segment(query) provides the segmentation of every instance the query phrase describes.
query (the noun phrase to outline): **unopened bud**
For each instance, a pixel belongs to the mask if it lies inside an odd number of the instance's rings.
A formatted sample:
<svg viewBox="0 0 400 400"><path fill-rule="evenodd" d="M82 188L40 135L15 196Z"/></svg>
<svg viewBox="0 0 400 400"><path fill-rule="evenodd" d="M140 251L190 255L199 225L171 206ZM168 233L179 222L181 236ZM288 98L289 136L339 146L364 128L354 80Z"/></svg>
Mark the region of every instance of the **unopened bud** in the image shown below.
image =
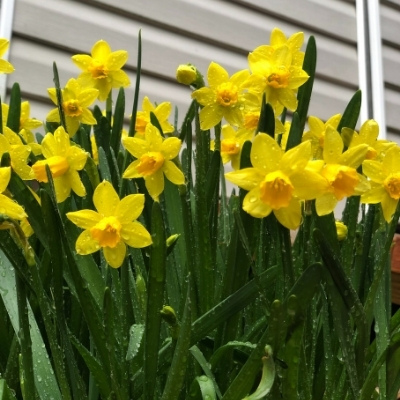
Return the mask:
<svg viewBox="0 0 400 400"><path fill-rule="evenodd" d="M176 73L176 78L179 83L186 85L190 85L196 81L197 75L197 71L196 67L190 64L182 64L178 66Z"/></svg>
<svg viewBox="0 0 400 400"><path fill-rule="evenodd" d="M335 221L336 228L338 240L341 241L346 239L347 237L348 230L347 226L343 223L339 221Z"/></svg>

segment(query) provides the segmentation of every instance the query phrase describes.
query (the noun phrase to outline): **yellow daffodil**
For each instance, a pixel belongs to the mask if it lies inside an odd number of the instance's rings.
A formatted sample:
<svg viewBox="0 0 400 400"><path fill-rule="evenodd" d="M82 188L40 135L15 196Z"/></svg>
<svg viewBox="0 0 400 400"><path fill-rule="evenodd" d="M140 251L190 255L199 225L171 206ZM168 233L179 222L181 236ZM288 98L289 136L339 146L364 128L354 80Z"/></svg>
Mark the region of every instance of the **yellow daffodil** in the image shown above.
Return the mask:
<svg viewBox="0 0 400 400"><path fill-rule="evenodd" d="M199 116L201 129L206 130L211 128L218 124L224 118L230 125L238 126L242 124L243 120L242 113L248 105L248 103L257 103L257 97L251 94L245 92L243 85L249 76L249 71L245 70L237 72L229 78L228 72L223 67L213 61L209 66L207 76L209 87L203 87L197 90L192 93L192 98L204 107L201 110Z"/></svg>
<svg viewBox="0 0 400 400"><path fill-rule="evenodd" d="M35 156L41 154L41 146L37 143L32 130L41 126L42 122L34 118L30 118L30 105L28 101L23 101L25 102L21 102L21 110L19 130L18 135L22 138L25 143L21 142L21 144L28 144ZM9 105L2 102L2 111L3 133L7 126L7 122L9 111Z"/></svg>
<svg viewBox="0 0 400 400"><path fill-rule="evenodd" d="M149 123L146 127L145 135L144 139L136 137L123 138L123 144L128 151L137 159L128 166L123 175L123 178L144 178L146 187L153 199L157 200L159 195L164 191L164 176L173 183L177 185L182 185L185 181L183 173L175 164L172 160L178 156L181 146L181 140L175 137L171 137L163 139L158 129Z"/></svg>
<svg viewBox="0 0 400 400"><path fill-rule="evenodd" d="M3 214L13 219L21 220L27 216L24 210L21 206L6 195L2 194L6 189L10 180L11 176L11 167L0 167L0 214Z"/></svg>
<svg viewBox="0 0 400 400"><path fill-rule="evenodd" d="M270 46L276 49L284 45L288 46L292 54L292 64L297 66L302 67L304 59L304 52L300 51L304 41L304 32L297 32L292 35L288 38L286 36L279 28L274 28L271 33L270 38ZM255 53L257 49L252 52Z"/></svg>
<svg viewBox="0 0 400 400"><path fill-rule="evenodd" d="M30 155L31 151L31 147L24 144L19 136L8 127L3 127L3 134L0 134L0 160L2 156L6 152L10 154L11 164L12 169L24 180L29 180L34 179L34 174L31 167L28 164L28 159Z"/></svg>
<svg viewBox="0 0 400 400"><path fill-rule="evenodd" d="M359 133L353 130L352 137L349 148L351 148L360 144L368 144L368 150L365 158L370 160L379 158L380 155L391 147L396 146L395 142L391 142L386 140L378 140L379 130L379 126L376 121L371 119L364 122L360 129Z"/></svg>
<svg viewBox="0 0 400 400"><path fill-rule="evenodd" d="M369 184L365 177L357 172L357 169L364 160L368 150L368 145L362 144L354 147L343 152L344 144L338 132L330 126L328 126L325 135L323 154L323 161L319 160L309 163L309 167L314 170L318 170L327 181L329 185L328 190L321 196L316 199L316 210L318 215L325 215L331 213L336 206L337 202L346 197L363 194L369 188Z"/></svg>
<svg viewBox="0 0 400 400"><path fill-rule="evenodd" d="M250 156L253 167L231 172L225 174L227 179L245 190L249 191L243 200L243 209L251 215L257 218L267 217L272 211L280 223L290 229L296 229L301 221L301 201L314 199L326 190L327 183L319 174L306 168L311 156L311 146L309 142L303 143L285 153L272 137L261 132L254 139Z"/></svg>
<svg viewBox="0 0 400 400"><path fill-rule="evenodd" d="M241 152L244 142L248 140L251 141L254 135L252 131L242 129L238 130L229 125L225 125L222 127L221 148L221 154L222 160L224 164L231 162L232 166L235 170L239 169L240 165L240 158ZM215 142L213 139L211 142L211 149L214 150L215 146Z"/></svg>
<svg viewBox="0 0 400 400"><path fill-rule="evenodd" d="M82 210L74 212L70 212L66 214L67 218L79 227L85 229L80 235L76 242L76 250L78 254L83 255L91 254L101 249L107 262L111 267L116 268L120 267L125 259L126 251L126 245L136 248L142 248L148 246L152 243L151 236L144 226L136 220L142 212L144 207L144 194L135 194L129 195L120 200L118 195L112 185L108 181L104 181L96 187L93 197L93 202L96 208L97 212L93 210Z"/></svg>
<svg viewBox="0 0 400 400"><path fill-rule="evenodd" d="M70 137L74 136L79 128L80 123L91 125L95 125L97 122L92 113L88 108L97 98L99 92L97 89L89 88L85 88L80 85L76 79L72 78L67 82L65 87L62 91L62 108L64 112L67 131ZM50 122L60 122L59 110L55 108L48 113L46 120ZM47 90L50 97L54 104L58 105L55 87Z"/></svg>
<svg viewBox="0 0 400 400"><path fill-rule="evenodd" d="M310 116L308 119L309 130L303 134L302 141L310 140L311 142L313 154L314 158L318 159L322 159L324 155L322 155L324 147L325 133L328 126L329 126L336 130L341 118L341 114L335 114L328 119L325 123L320 119L314 116Z"/></svg>
<svg viewBox="0 0 400 400"><path fill-rule="evenodd" d="M186 85L190 85L197 80L197 70L195 66L191 64L182 64L180 65L179 65L176 71L176 78L179 83Z"/></svg>
<svg viewBox="0 0 400 400"><path fill-rule="evenodd" d="M5 60L1 59L7 51L9 46L9 42L8 40L4 38L0 38L0 73L4 73L8 74L14 72L14 68L11 63Z"/></svg>
<svg viewBox="0 0 400 400"><path fill-rule="evenodd" d="M245 84L248 89L260 93L265 92L267 102L271 104L277 115L281 114L284 107L293 111L297 109L297 102L296 93L298 88L307 81L309 75L300 67L293 63L293 55L290 49L286 44L275 49L271 46L263 51L254 52L249 54L248 61L252 73Z"/></svg>
<svg viewBox="0 0 400 400"><path fill-rule="evenodd" d="M104 40L100 40L93 45L91 52L91 56L82 54L79 54L72 57L72 60L83 72L79 75L78 79L82 86L95 88L99 90L98 97L100 101L106 100L109 93L114 88L126 87L130 85L130 81L128 75L120 69L127 63L128 56L128 52L124 50L112 51L108 43Z"/></svg>
<svg viewBox="0 0 400 400"><path fill-rule="evenodd" d="M144 96L142 104L142 111L138 111L136 117L135 131L137 135L144 137L146 127L150 122L150 113L153 112L157 119L159 123L164 134L166 134L174 132L174 127L168 121L169 116L171 112L171 107L172 107L170 102L163 102L156 106L152 104L147 96Z"/></svg>
<svg viewBox="0 0 400 400"><path fill-rule="evenodd" d="M57 200L60 203L66 200L72 189L77 195L82 197L86 195L86 191L78 172L84 168L88 155L85 151L76 146L71 144L69 136L65 131L63 127L58 127L54 134L47 133L42 142L42 151L45 159L38 161L32 166L36 179L40 182L47 182L46 165L48 165L53 176Z"/></svg>
<svg viewBox="0 0 400 400"><path fill-rule="evenodd" d="M376 204L381 203L383 214L386 221L390 222L397 207L400 196L400 148L397 146L393 146L386 151L381 161L373 160L365 160L362 165L364 174L369 178L371 184L371 188L361 196L361 201L364 203Z"/></svg>

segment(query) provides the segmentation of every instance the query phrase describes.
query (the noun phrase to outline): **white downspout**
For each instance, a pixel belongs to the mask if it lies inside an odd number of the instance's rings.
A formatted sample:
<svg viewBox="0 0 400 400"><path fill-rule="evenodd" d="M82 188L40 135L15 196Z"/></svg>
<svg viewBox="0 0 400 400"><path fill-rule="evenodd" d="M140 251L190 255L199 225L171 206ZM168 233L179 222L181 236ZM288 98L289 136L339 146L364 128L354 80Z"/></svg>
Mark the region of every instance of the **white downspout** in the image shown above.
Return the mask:
<svg viewBox="0 0 400 400"><path fill-rule="evenodd" d="M15 0L0 0L0 37L5 38L10 41L12 35L12 31L14 11ZM0 74L0 96L3 103L5 100L7 85L7 74ZM7 52L2 58L8 61L9 54L8 50Z"/></svg>
<svg viewBox="0 0 400 400"><path fill-rule="evenodd" d="M382 44L380 24L380 12L378 0L356 0L357 34L359 82L359 86L362 91L361 124L368 119L373 118L378 122L380 129L379 137L384 140L386 136L385 101L384 96L383 62L382 55Z"/></svg>

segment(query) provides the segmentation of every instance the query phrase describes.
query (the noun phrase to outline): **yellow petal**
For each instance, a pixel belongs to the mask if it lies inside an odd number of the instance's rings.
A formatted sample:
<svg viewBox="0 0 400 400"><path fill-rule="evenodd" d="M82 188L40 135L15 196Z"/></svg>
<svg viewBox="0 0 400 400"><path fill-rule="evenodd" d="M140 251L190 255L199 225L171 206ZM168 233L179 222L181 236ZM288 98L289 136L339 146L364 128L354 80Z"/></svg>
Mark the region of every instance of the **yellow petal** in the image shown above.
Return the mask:
<svg viewBox="0 0 400 400"><path fill-rule="evenodd" d="M395 173L400 171L400 147L398 146L393 146L387 151L385 156L382 162L384 170L388 173Z"/></svg>
<svg viewBox="0 0 400 400"><path fill-rule="evenodd" d="M86 163L88 155L85 151L76 146L71 146L68 151L67 158L68 163L71 169L78 170L78 171L83 169Z"/></svg>
<svg viewBox="0 0 400 400"><path fill-rule="evenodd" d="M164 175L161 169L151 175L146 177L145 178L145 184L148 191L150 195L153 199L157 200L159 195L163 192L164 188Z"/></svg>
<svg viewBox="0 0 400 400"><path fill-rule="evenodd" d="M361 201L362 203L371 204L376 204L381 202L382 198L388 195L384 187L378 184L372 184L370 190L361 195Z"/></svg>
<svg viewBox="0 0 400 400"><path fill-rule="evenodd" d="M129 153L133 155L134 157L139 159L142 155L149 151L149 143L145 140L140 138L134 137L127 137L122 139L124 147L129 151Z"/></svg>
<svg viewBox="0 0 400 400"><path fill-rule="evenodd" d="M142 178L142 174L137 171L137 169L140 164L140 160L136 160L130 164L124 172L123 174L123 178L128 179Z"/></svg>
<svg viewBox="0 0 400 400"><path fill-rule="evenodd" d="M106 65L109 70L113 70L113 71L121 69L127 61L128 59L128 52L124 50L119 50L111 53L106 63Z"/></svg>
<svg viewBox="0 0 400 400"><path fill-rule="evenodd" d="M115 211L120 201L118 195L110 182L104 180L104 181L99 184L96 188L93 195L93 201L96 208L100 215L104 217L109 216L115 215Z"/></svg>
<svg viewBox="0 0 400 400"><path fill-rule="evenodd" d="M213 89L217 88L220 84L228 81L229 79L229 75L227 71L221 66L215 62L211 62L209 66L207 74L207 78L209 85L210 88Z"/></svg>
<svg viewBox="0 0 400 400"><path fill-rule="evenodd" d="M304 170L290 176L291 182L293 183L295 196L303 200L311 200L316 198L320 196L324 193L328 191L330 186L328 182L325 178L318 174L312 171L308 170Z"/></svg>
<svg viewBox="0 0 400 400"><path fill-rule="evenodd" d="M118 71L113 71L109 73L112 83L112 87L117 88L124 87L128 87L130 84L130 79L126 72L125 72L121 70L116 70Z"/></svg>
<svg viewBox="0 0 400 400"><path fill-rule="evenodd" d="M109 45L106 41L102 40L97 41L92 48L91 53L93 58L103 61L105 61L110 54L111 53L111 49Z"/></svg>
<svg viewBox="0 0 400 400"><path fill-rule="evenodd" d="M75 135L79 128L80 124L80 119L77 117L65 116L66 126L69 137L73 137Z"/></svg>
<svg viewBox="0 0 400 400"><path fill-rule="evenodd" d="M145 139L148 144L150 152L151 151L159 151L163 141L163 139L158 129L150 123L146 125L145 135Z"/></svg>
<svg viewBox="0 0 400 400"><path fill-rule="evenodd" d="M334 164L338 163L338 161L342 153L343 149L343 143L339 133L332 127L328 126L326 130L324 142L323 157L326 163Z"/></svg>
<svg viewBox="0 0 400 400"><path fill-rule="evenodd" d="M7 187L11 177L11 167L0 167L0 193L4 192Z"/></svg>
<svg viewBox="0 0 400 400"><path fill-rule="evenodd" d="M386 178L386 174L383 170L383 164L380 162L373 160L365 160L362 165L363 173L370 179L374 182L381 183L383 183Z"/></svg>
<svg viewBox="0 0 400 400"><path fill-rule="evenodd" d="M135 220L140 216L142 212L144 207L144 203L145 199L143 194L132 194L122 198L115 210L115 216L122 222L126 221L129 222Z"/></svg>
<svg viewBox="0 0 400 400"><path fill-rule="evenodd" d="M206 130L210 129L219 123L223 117L223 112L221 107L214 105L207 105L201 109L199 115L200 122L200 126L202 130Z"/></svg>
<svg viewBox="0 0 400 400"><path fill-rule="evenodd" d="M161 152L166 160L171 160L178 156L181 146L181 140L175 137L171 137L164 140L161 145Z"/></svg>
<svg viewBox="0 0 400 400"><path fill-rule="evenodd" d="M294 230L298 228L301 222L301 205L298 199L292 197L292 198L288 207L282 208L278 210L274 210L274 213L279 222L284 226L289 229Z"/></svg>
<svg viewBox="0 0 400 400"><path fill-rule="evenodd" d="M283 155L283 151L278 144L273 138L268 135L264 133L259 133L254 139L251 151L251 162L254 167L266 173L274 171L278 169Z"/></svg>
<svg viewBox="0 0 400 400"><path fill-rule="evenodd" d="M170 102L162 102L162 103L158 105L154 111L154 113L161 124L161 121L165 121L169 116L171 112L172 106Z"/></svg>
<svg viewBox="0 0 400 400"><path fill-rule="evenodd" d="M66 217L72 222L79 227L85 229L90 229L100 221L102 217L96 212L92 210L86 209L87 210L83 210L72 212L70 212L66 213Z"/></svg>
<svg viewBox="0 0 400 400"><path fill-rule="evenodd" d="M91 111L85 108L85 109L82 110L81 119L81 123L91 125L95 125L97 124L97 120L94 117Z"/></svg>
<svg viewBox="0 0 400 400"><path fill-rule="evenodd" d="M214 103L216 99L216 96L214 91L207 87L204 87L194 91L191 96L194 99L200 104L204 106L209 105Z"/></svg>
<svg viewBox="0 0 400 400"><path fill-rule="evenodd" d="M262 218L268 216L272 210L270 206L264 203L261 199L260 190L259 185L257 187L251 190L245 197L243 201L243 210L245 211L254 217L258 218Z"/></svg>
<svg viewBox="0 0 400 400"><path fill-rule="evenodd" d="M265 178L265 174L260 172L257 168L246 168L235 171L229 172L225 174L226 179L231 182L243 189L249 191L253 189L259 185L261 181Z"/></svg>
<svg viewBox="0 0 400 400"><path fill-rule="evenodd" d="M84 71L87 70L88 66L90 66L92 62L92 57L88 55L80 54L76 55L75 54L72 58L73 63L79 68Z"/></svg>
<svg viewBox="0 0 400 400"><path fill-rule="evenodd" d="M183 185L185 182L185 178L183 172L171 161L166 160L164 163L163 168L163 172L164 172L167 179L176 185Z"/></svg>
<svg viewBox="0 0 400 400"><path fill-rule="evenodd" d="M152 242L151 235L141 223L136 221L124 224L123 225L121 232L122 237L126 244L132 247L137 248L141 248L149 246Z"/></svg>
<svg viewBox="0 0 400 400"><path fill-rule="evenodd" d="M81 233L77 239L75 246L77 253L81 255L86 255L91 254L99 250L100 246L98 242L94 239L93 238L89 230L86 230Z"/></svg>
<svg viewBox="0 0 400 400"><path fill-rule="evenodd" d="M326 215L332 212L335 208L338 201L334 194L332 193L327 193L316 199L316 209L317 213L319 216Z"/></svg>
<svg viewBox="0 0 400 400"><path fill-rule="evenodd" d="M71 188L78 196L82 197L86 196L86 190L84 185L83 184L77 171L71 169L66 173L66 177L69 181Z"/></svg>
<svg viewBox="0 0 400 400"><path fill-rule="evenodd" d="M60 122L60 118L58 108L55 108L48 113L46 117L46 120L50 122Z"/></svg>
<svg viewBox="0 0 400 400"><path fill-rule="evenodd" d="M14 72L15 69L14 69L13 65L9 62L5 60L1 59L0 60L0 73L4 73L8 74Z"/></svg>
<svg viewBox="0 0 400 400"><path fill-rule="evenodd" d="M63 127L59 127L55 130L54 134L54 138L56 147L56 155L65 155L70 146L70 140L69 135L68 135Z"/></svg>
<svg viewBox="0 0 400 400"><path fill-rule="evenodd" d="M26 217L27 217L27 215L22 207L16 202L6 196L2 194L0 194L0 214L4 214L13 219L21 220Z"/></svg>
<svg viewBox="0 0 400 400"><path fill-rule="evenodd" d="M338 162L343 165L346 165L353 168L358 168L364 160L366 156L368 149L368 145L364 144L360 144L362 145L355 146L350 148L342 154L339 158Z"/></svg>
<svg viewBox="0 0 400 400"><path fill-rule="evenodd" d="M311 143L308 141L300 144L291 149L284 153L281 160L280 165L281 170L288 174L289 177L292 173L299 170L303 170L306 166L311 157Z"/></svg>
<svg viewBox="0 0 400 400"><path fill-rule="evenodd" d="M70 181L67 176L68 175L63 175L54 179L54 185L56 194L57 202L59 203L63 202L70 196L71 190L71 185Z"/></svg>
<svg viewBox="0 0 400 400"><path fill-rule="evenodd" d="M381 201L381 205L383 213L385 219L388 224L391 220L396 210L398 203L399 200L394 199L387 195L383 197Z"/></svg>
<svg viewBox="0 0 400 400"><path fill-rule="evenodd" d="M126 247L125 243L122 241L120 242L119 242L115 248L105 247L103 248L103 252L106 260L109 265L114 268L119 268L122 264L125 258L126 252Z"/></svg>

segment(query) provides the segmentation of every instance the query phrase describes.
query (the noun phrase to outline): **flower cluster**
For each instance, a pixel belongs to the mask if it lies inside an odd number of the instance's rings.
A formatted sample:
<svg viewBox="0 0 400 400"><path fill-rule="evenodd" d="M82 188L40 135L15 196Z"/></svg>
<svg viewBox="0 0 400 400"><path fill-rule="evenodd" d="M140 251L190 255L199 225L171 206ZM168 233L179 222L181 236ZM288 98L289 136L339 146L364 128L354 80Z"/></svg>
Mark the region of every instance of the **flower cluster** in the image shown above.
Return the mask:
<svg viewBox="0 0 400 400"><path fill-rule="evenodd" d="M249 67L231 75L219 64L211 62L207 72L208 86L205 86L201 75L193 65L181 65L177 71L177 81L193 87L192 98L200 105L199 118L201 130L207 131L226 122L219 137L211 141L211 149L220 151L223 164L231 162L233 170L225 174L226 179L248 192L244 198L243 209L255 218L263 218L273 213L281 224L290 229L297 229L301 223L305 202L314 200L317 215L331 214L339 201L350 196L360 196L363 203L381 203L385 221L391 220L400 197L400 148L394 143L378 139L379 127L374 120L366 121L358 132L345 127L338 132L342 115L334 115L325 122L314 116L308 117L308 128L297 145L287 146L291 124L285 120L286 110L293 112L297 109L297 91L310 78L303 68L304 54L301 50L305 36L300 32L287 38L278 28L271 32L270 44L257 47L248 57ZM5 192L13 169L23 181L36 181L36 187L48 182L48 172L52 176L57 200L60 204L71 197L86 198L88 189L81 178L90 158L108 178L90 190L96 211L70 208L66 215L74 223L85 230L75 243L78 254L90 254L102 248L110 266L119 267L125 259L126 245L139 248L151 245L151 237L145 227L136 221L144 207L145 195L123 193L123 180L143 180L144 186L137 186L154 200L159 201L164 189L165 178L176 185L184 185L186 180L178 160L182 144L176 133L176 129L168 120L172 106L167 101L154 106L145 96L140 110L136 112L134 129L130 135L121 128L121 143L107 156L122 169L120 179L112 184L99 159L97 137L91 136L84 147L84 142L75 139L77 132L89 132L98 122L90 108L95 102L107 100L107 110L98 117L108 119L108 126L112 127L111 92L113 88L126 87L130 84L129 76L121 69L129 58L125 50L112 51L108 43L102 40L94 45L90 55L74 55L71 60L83 71L77 78L70 78L63 89L48 88L49 95L56 107L47 114L46 134L38 144L32 131L40 126L41 122L30 117L29 102L21 102L19 123L10 122L8 105L2 104L2 132L0 136L0 156L9 153L10 165L1 169L1 192ZM0 194L0 212L20 221L26 217L22 208L8 196ZM258 132L264 103L269 103L274 114L275 132ZM252 142L250 157L251 166L240 168L242 147L248 141ZM14 69L7 61L1 60L0 72L9 73ZM6 51L9 42L1 40L0 56ZM119 150L125 154L125 162L116 161ZM127 195L120 199L116 190Z"/></svg>

